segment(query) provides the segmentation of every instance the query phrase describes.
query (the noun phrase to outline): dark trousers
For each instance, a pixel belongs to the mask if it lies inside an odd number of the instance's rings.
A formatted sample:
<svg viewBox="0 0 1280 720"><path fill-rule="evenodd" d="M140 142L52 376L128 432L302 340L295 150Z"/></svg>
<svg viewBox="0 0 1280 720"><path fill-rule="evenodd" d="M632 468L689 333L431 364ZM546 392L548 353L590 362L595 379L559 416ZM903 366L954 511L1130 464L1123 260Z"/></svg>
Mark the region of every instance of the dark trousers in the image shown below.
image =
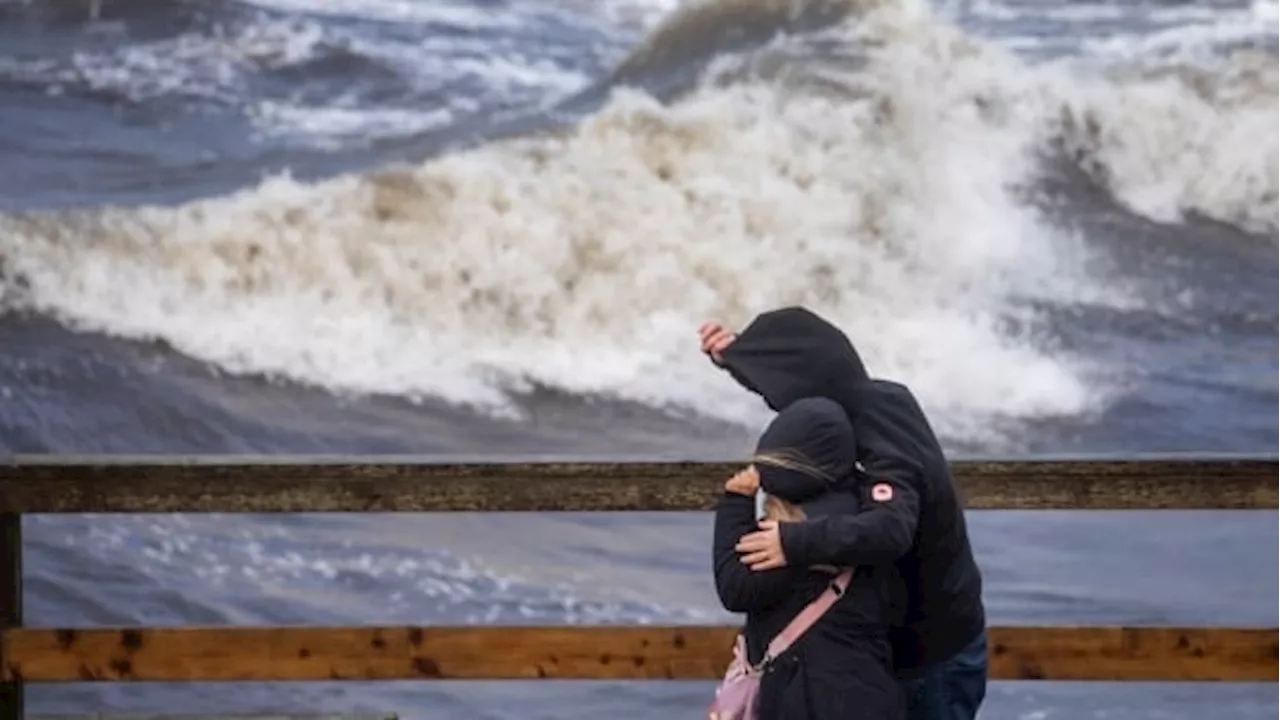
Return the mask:
<svg viewBox="0 0 1280 720"><path fill-rule="evenodd" d="M926 668L920 676L902 681L907 703L907 720L974 720L986 693L988 671L987 634L985 628L972 642L951 658Z"/></svg>

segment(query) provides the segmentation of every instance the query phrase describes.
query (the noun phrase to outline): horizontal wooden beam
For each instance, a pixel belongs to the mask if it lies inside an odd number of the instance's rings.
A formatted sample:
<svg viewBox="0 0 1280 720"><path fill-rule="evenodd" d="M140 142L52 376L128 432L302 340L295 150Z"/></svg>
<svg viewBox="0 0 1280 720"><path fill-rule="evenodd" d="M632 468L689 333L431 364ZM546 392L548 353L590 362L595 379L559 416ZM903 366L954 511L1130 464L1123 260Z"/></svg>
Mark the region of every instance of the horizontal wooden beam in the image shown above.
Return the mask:
<svg viewBox="0 0 1280 720"><path fill-rule="evenodd" d="M500 511L667 511L711 509L735 463L651 462L441 464L401 458L253 458L231 457L69 458L65 456L18 456L0 464L0 512L29 513ZM952 464L967 507L974 509L1277 509L1277 458L1233 457L1210 459L967 460Z"/></svg>
<svg viewBox="0 0 1280 720"><path fill-rule="evenodd" d="M476 627L347 627L100 629L12 629L5 632L6 676L26 682L93 681L268 681L442 679L658 679L710 680L722 677L735 629L728 627L662 626ZM991 674L998 679L1207 681L1277 681L1277 629L1108 627L999 627L990 629Z"/></svg>

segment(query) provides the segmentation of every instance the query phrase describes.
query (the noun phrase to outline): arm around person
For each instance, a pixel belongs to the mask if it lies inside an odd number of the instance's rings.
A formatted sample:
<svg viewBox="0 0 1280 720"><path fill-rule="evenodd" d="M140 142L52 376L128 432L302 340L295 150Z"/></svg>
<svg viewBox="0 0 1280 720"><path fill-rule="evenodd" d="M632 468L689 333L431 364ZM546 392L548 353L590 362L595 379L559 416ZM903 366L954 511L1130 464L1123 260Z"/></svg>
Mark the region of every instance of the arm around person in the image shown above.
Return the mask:
<svg viewBox="0 0 1280 720"><path fill-rule="evenodd" d="M717 593L725 609L731 612L749 613L765 610L786 599L792 591L794 584L804 570L795 568L783 568L762 572L754 572L740 562L735 546L740 537L756 528L755 492L758 487L758 477L753 470L747 470L730 480L715 510L715 523L713 541L713 561Z"/></svg>
<svg viewBox="0 0 1280 720"><path fill-rule="evenodd" d="M913 546L920 513L919 480L921 470L919 465L904 458L872 457L867 459L865 476L859 479L857 488L863 510L853 515L834 515L793 523L782 523L777 528L780 550L788 565L805 566L816 564L829 564L846 567L891 564L906 554Z"/></svg>

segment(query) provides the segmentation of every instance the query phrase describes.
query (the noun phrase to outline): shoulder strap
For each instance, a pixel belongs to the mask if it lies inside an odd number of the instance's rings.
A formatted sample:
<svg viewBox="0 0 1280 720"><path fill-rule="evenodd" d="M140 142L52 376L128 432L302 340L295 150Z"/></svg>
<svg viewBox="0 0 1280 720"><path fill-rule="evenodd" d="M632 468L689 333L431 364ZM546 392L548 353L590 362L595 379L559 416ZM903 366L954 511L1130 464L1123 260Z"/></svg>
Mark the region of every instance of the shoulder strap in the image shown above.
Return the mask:
<svg viewBox="0 0 1280 720"><path fill-rule="evenodd" d="M786 651L843 596L851 581L853 569L846 569L838 576L832 580L827 590L801 610L779 634L770 642L761 665L766 664Z"/></svg>

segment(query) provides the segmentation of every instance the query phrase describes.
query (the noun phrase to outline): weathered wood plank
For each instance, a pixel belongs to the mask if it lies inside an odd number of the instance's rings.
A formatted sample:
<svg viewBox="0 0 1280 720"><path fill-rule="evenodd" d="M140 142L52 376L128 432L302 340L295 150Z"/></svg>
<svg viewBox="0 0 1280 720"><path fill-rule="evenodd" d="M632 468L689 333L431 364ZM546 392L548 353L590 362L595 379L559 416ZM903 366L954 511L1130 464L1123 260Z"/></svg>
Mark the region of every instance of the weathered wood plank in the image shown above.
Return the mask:
<svg viewBox="0 0 1280 720"><path fill-rule="evenodd" d="M7 676L28 682L87 681L259 681L439 679L716 679L723 674L734 629L729 627L583 627L484 627L212 628L116 629L20 629L7 631L3 639L8 651ZM1277 677L1277 629L1072 627L998 627L990 630L991 675L997 679L1223 681L1275 681Z"/></svg>
<svg viewBox="0 0 1280 720"><path fill-rule="evenodd" d="M0 632L23 625L23 573L21 531L21 516L17 514L0 512ZM21 683L6 682L0 677L0 720L21 720L24 712L24 692ZM0 669L7 664L4 644L0 641Z"/></svg>
<svg viewBox="0 0 1280 720"><path fill-rule="evenodd" d="M653 511L704 510L712 507L724 480L737 466L732 463L525 463L441 464L401 458L249 458L203 457L181 458L70 458L63 456L18 456L0 464L0 512L51 513L84 512L252 512L519 511ZM954 463L955 475L970 509L1278 509L1276 457L1208 459L969 460Z"/></svg>

